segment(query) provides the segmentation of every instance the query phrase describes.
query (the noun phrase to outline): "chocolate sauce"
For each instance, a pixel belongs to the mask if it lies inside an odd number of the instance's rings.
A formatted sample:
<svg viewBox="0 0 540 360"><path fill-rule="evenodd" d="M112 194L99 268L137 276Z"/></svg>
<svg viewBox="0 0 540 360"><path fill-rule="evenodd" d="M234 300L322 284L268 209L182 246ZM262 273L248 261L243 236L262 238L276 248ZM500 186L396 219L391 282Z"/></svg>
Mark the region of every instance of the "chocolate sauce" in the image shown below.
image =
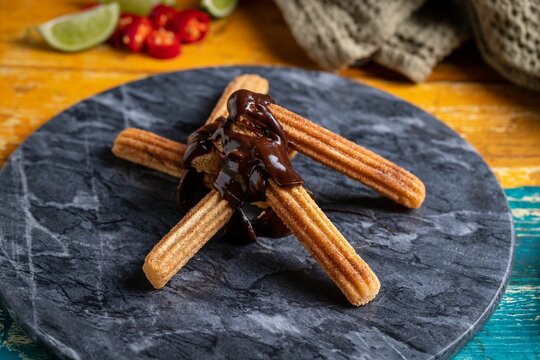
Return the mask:
<svg viewBox="0 0 540 360"><path fill-rule="evenodd" d="M265 200L266 182L268 175L281 186L291 186L304 183L302 179L293 169L287 151L287 142L283 129L266 106L274 102L269 95L258 94L245 90L239 90L230 97L228 103L229 116L214 134L213 140L222 144L221 158L222 162L222 168L213 185L229 203L233 207L238 207L243 203ZM237 130L245 128L246 132Z"/></svg>
<svg viewBox="0 0 540 360"><path fill-rule="evenodd" d="M194 169L186 169L177 186L176 199L177 207L184 215L202 199L210 190L204 186L204 174L198 172Z"/></svg>
<svg viewBox="0 0 540 360"><path fill-rule="evenodd" d="M293 169L288 156L286 136L281 126L268 109L268 105L274 103L270 96L251 92L247 90L239 90L232 94L228 102L229 118L218 118L214 123L205 125L192 134L188 139L184 160L184 166L187 170L180 181L177 194L178 203L183 208L194 205L194 198L205 196L193 190L193 183L197 181L202 185L202 180L198 181L193 173L193 160L199 156L213 153L220 154L221 168L212 185L236 212L228 226L228 237L232 237L232 227L236 232L240 231L248 241L253 241L255 233L242 208L246 204L264 200L268 176L281 186L291 186L303 184L303 180ZM266 209L253 221L258 235L266 235L283 236L289 233L284 225L271 209ZM241 235L235 233L233 237L237 238Z"/></svg>
<svg viewBox="0 0 540 360"><path fill-rule="evenodd" d="M268 207L259 213L251 222L256 234L259 236L274 238L278 238L286 236L290 234L290 231L279 217L272 208Z"/></svg>
<svg viewBox="0 0 540 360"><path fill-rule="evenodd" d="M255 242L257 235L250 221L243 210L237 209L233 214L227 225L225 226L224 231L222 235L222 239L229 242L233 244L241 245Z"/></svg>

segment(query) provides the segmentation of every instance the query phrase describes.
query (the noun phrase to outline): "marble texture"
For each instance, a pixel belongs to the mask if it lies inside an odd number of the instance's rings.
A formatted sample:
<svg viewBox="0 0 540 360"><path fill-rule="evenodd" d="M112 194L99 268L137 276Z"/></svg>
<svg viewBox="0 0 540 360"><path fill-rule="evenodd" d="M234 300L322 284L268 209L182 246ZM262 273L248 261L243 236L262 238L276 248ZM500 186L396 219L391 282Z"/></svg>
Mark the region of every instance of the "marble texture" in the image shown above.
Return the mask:
<svg viewBox="0 0 540 360"><path fill-rule="evenodd" d="M387 94L329 74L282 68L235 67L206 69L160 75L120 87L81 102L48 122L16 151L0 174L0 294L9 312L33 338L43 343L58 357L75 359L204 358L310 359L315 358L410 359L447 358L472 337L490 315L504 291L511 266L514 244L511 217L504 195L491 171L470 145L436 119L417 108ZM127 126L139 127L179 141L203 122L229 79L243 72L256 72L268 78L276 101L410 169L426 183L428 196L422 209L406 210L353 181L300 155L292 162L331 219L378 275L383 286L376 300L361 308L350 307L345 298L294 238L261 239L254 245L234 246L215 239L205 246L162 291L151 290L140 268L149 249L179 220L174 204L175 179L115 158L109 150L116 134Z"/></svg>

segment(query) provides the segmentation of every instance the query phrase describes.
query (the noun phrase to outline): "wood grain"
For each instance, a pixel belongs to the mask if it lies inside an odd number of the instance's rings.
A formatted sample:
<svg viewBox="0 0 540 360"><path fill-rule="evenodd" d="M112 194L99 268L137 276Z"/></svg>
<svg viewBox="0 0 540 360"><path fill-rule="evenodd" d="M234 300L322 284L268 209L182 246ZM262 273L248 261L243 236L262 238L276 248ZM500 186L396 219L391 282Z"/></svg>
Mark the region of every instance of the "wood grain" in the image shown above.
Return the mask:
<svg viewBox="0 0 540 360"><path fill-rule="evenodd" d="M502 300L495 312L479 334L475 337L455 356L455 360L466 360L475 358L492 359L540 359L540 269L538 265L540 261L540 187L526 187L506 190L506 194L512 210L516 234L516 249L512 277Z"/></svg>
<svg viewBox="0 0 540 360"><path fill-rule="evenodd" d="M270 1L244 2L231 17L213 23L211 36L203 43L184 47L182 57L168 61L155 60L143 55L119 51L103 45L89 51L73 54L65 54L52 51L32 35L32 26L51 17L76 10L85 1L49 1L46 6L37 6L29 0L2 2L0 14L9 19L0 23L0 125L0 165L4 162L17 145L38 127L54 115L86 97L119 84L159 72L206 66L241 64L268 64L316 68L294 41L277 10ZM504 187L540 184L540 103L538 94L509 84L483 63L476 51L469 46L439 66L426 83L414 85L391 71L375 65L342 71L342 75L361 81L404 98L438 117L472 143L493 169ZM181 2L188 5L196 2Z"/></svg>
<svg viewBox="0 0 540 360"><path fill-rule="evenodd" d="M204 66L250 64L289 66L317 69L295 42L271 0L243 1L238 9L229 18L213 22L210 35L204 43L184 47L182 56L174 60L160 61L141 55L119 51L103 45L89 51L73 54L63 54L49 50L34 34L33 26L52 17L74 11L90 1L74 0L52 0L45 2L19 0L0 2L0 121L0 166L25 138L53 116L86 97L120 84L156 73ZM426 83L413 85L394 72L376 65L344 70L341 75L363 82L401 97L435 115L469 141L484 157L504 187L540 185L540 94L511 85L486 66L472 46L466 46L437 67ZM540 262L538 245L540 190L524 188L508 191L516 220L519 246L513 280L501 305L486 327L456 358L463 359L474 357L495 358L515 357L532 358L539 356L539 274L535 269ZM0 356L34 358L42 358L43 354L24 349L28 338L3 334ZM199 1L177 0L182 7L195 6ZM12 352L20 343L23 350Z"/></svg>

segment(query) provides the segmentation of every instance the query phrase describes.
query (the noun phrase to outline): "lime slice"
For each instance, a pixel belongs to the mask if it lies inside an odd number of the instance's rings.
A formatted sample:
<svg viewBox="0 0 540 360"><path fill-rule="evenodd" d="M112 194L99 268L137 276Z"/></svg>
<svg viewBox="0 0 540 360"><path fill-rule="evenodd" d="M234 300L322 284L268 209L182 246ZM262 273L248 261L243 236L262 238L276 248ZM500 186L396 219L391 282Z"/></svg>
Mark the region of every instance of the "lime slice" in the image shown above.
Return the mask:
<svg viewBox="0 0 540 360"><path fill-rule="evenodd" d="M161 4L171 6L175 6L176 2L175 0L101 0L102 3L111 3L115 2L119 4L122 13L130 13L145 16L149 15L154 6Z"/></svg>
<svg viewBox="0 0 540 360"><path fill-rule="evenodd" d="M102 43L107 40L116 27L120 12L118 4L112 3L113 4L98 6L88 10L55 18L38 26L37 29L48 44L55 49L62 51L71 52L87 49Z"/></svg>
<svg viewBox="0 0 540 360"><path fill-rule="evenodd" d="M222 18L227 16L231 14L236 7L239 0L201 0L201 7L205 10L211 15L216 18Z"/></svg>

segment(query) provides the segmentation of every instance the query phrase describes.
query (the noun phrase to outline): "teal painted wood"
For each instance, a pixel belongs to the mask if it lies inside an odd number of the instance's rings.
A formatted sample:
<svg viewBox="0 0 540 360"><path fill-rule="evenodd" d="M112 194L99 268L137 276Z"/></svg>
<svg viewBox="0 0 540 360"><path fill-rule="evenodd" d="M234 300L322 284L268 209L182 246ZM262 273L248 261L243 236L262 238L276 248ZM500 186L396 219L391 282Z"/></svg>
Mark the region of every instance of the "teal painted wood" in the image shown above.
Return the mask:
<svg viewBox="0 0 540 360"><path fill-rule="evenodd" d="M25 335L24 331L14 322L4 308L0 306L0 335L1 339L0 348L0 360L40 360L51 359L44 350Z"/></svg>
<svg viewBox="0 0 540 360"><path fill-rule="evenodd" d="M513 215L516 234L516 251L512 276L506 292L501 302L492 316L485 326L452 360L485 359L540 359L540 187L524 187L515 189L507 189L506 192ZM0 360L35 360L50 359L44 350L29 339L18 325L13 322L5 310L0 307Z"/></svg>
<svg viewBox="0 0 540 360"><path fill-rule="evenodd" d="M540 359L540 187L523 187L525 188L509 189L505 190L513 214L516 237L516 249L512 274L508 287L501 302L492 316L481 331L455 356L453 360L478 359Z"/></svg>

